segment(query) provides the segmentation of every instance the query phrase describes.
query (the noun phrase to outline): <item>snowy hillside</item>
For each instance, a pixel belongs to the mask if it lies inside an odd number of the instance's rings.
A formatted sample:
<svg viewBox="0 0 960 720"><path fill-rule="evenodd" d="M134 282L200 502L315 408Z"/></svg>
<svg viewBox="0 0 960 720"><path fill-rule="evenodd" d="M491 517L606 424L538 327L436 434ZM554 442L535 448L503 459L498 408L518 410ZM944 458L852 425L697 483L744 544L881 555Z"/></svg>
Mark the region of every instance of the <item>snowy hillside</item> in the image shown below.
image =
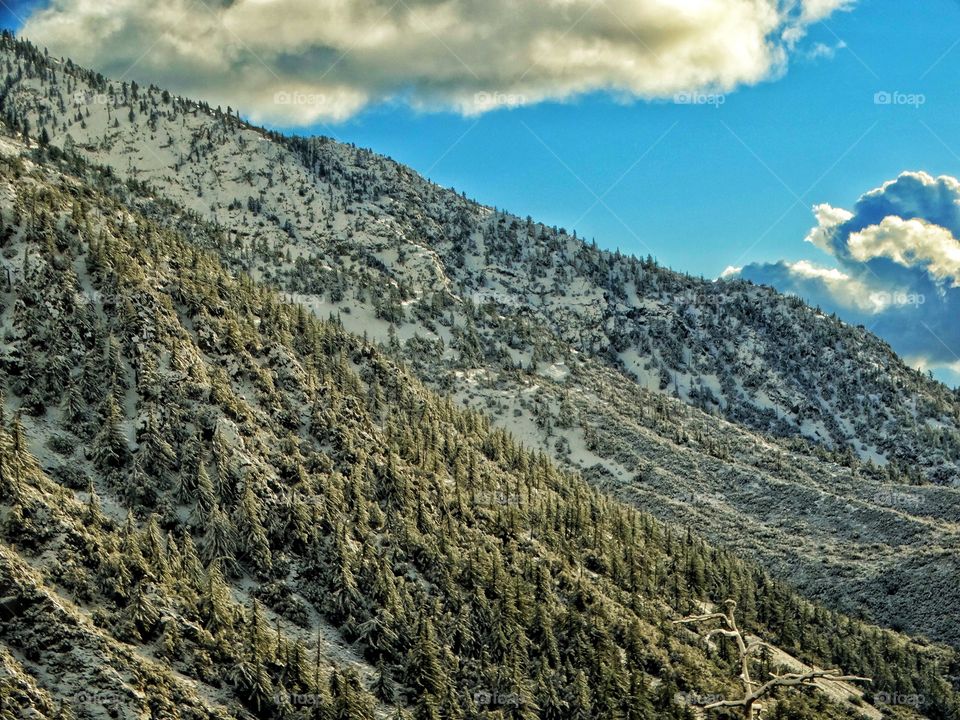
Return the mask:
<svg viewBox="0 0 960 720"><path fill-rule="evenodd" d="M0 717L45 719L98 718L398 720L449 718L684 720L703 716L696 704L736 692L741 665L724 639L710 641L674 621L735 598L739 620L751 639L770 643L753 661L757 674L835 667L875 679L867 685L826 681L764 699L772 717L827 720L948 718L960 708L952 683L960 665L956 650L861 623L812 603L750 564L599 492L489 422L432 393L373 344L318 319L248 277L230 274L215 256L120 201L130 187L57 151L35 151L7 138L0 141L1 376L5 392L0 421Z"/></svg>
<svg viewBox="0 0 960 720"><path fill-rule="evenodd" d="M1 47L10 69L3 95L3 112L37 139L44 130L53 145L74 147L92 161L112 167L121 176L143 182L223 229L232 256L263 277L325 310L358 309L359 318L343 318L347 326L385 338L387 322L396 322L402 340L415 333L446 342L445 365L498 359L528 365L537 359L529 340L499 332L484 315L493 314L543 330L550 348L574 349L616 367L643 386L669 393L755 429L782 436L803 435L832 448L850 448L859 456L940 483L953 483L960 450L957 395L905 367L883 342L790 299L748 284L699 281L633 258L602 252L563 232L470 202L384 157L325 139L285 139L244 125L230 113L135 84L115 83L20 47L21 59L8 39ZM483 356L468 359L455 351L457 337L464 334L470 304L481 312L473 320Z"/></svg>
<svg viewBox="0 0 960 720"><path fill-rule="evenodd" d="M37 144L49 144L103 165L152 195L133 199L140 211L219 254L232 269L245 271L321 317L336 316L346 329L381 343L432 386L485 413L525 441L660 517L696 527L712 540L752 555L815 598L878 621L960 644L960 627L942 604L957 601L958 487L960 404L955 393L910 369L880 340L770 290L742 283L706 282L668 271L652 262L603 252L565 232L470 202L386 158L325 139L288 139L247 126L231 112L173 96L161 89L113 82L6 37L1 48L8 73L0 104L9 124Z"/></svg>

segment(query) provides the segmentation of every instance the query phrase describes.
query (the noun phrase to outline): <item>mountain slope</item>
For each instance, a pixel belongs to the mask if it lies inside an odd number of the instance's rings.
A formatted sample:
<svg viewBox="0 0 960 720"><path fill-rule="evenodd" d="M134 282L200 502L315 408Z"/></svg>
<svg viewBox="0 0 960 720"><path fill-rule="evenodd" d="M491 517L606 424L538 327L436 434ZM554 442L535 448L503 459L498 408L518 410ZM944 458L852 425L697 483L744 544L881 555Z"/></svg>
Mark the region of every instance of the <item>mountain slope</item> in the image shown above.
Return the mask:
<svg viewBox="0 0 960 720"><path fill-rule="evenodd" d="M7 392L0 434L0 580L5 612L0 614L0 706L31 717L123 717L405 718L691 718L685 699L733 692L736 660L724 642L715 653L670 620L730 596L739 600L744 627L811 664L840 666L877 678L864 698L840 705L813 690L772 703L782 718L852 718L875 697L923 696L923 707L882 705L894 717L954 718L959 705L947 677L958 668L957 652L863 625L811 604L755 568L605 496L526 449L480 414L462 411L433 394L371 344L290 304L247 277L233 278L214 256L114 200L117 181L52 152L27 155L24 147L5 141L0 146L0 250L7 278L0 295L3 347L0 369Z"/></svg>
<svg viewBox="0 0 960 720"><path fill-rule="evenodd" d="M13 125L77 149L86 157L159 190L164 196L224 228L235 260L282 287L336 307L348 286L361 306L372 307L381 319L440 323L448 309L461 327L466 303L490 304L511 318L539 325L563 346L605 360L654 389L671 392L747 426L780 435L799 435L893 465L895 474L917 473L933 482L955 481L960 448L957 395L905 366L884 343L775 292L740 282L705 283L658 267L654 263L597 250L567 233L469 202L384 157L325 139L285 138L248 127L230 114L151 88L111 82L7 37L0 48L11 63L1 105ZM499 335L477 327L483 341L505 360L530 362L530 348L510 348ZM450 341L450 334L439 327L432 335Z"/></svg>
<svg viewBox="0 0 960 720"><path fill-rule="evenodd" d="M434 387L494 416L496 423L666 520L694 525L711 539L751 555L814 598L881 623L960 644L960 625L942 606L960 602L957 515L958 406L955 393L909 369L880 340L770 290L741 283L705 283L632 258L600 251L563 232L468 202L387 159L325 139L291 139L250 128L230 114L153 89L112 82L6 36L0 46L9 63L0 108L19 131L110 167L126 180L139 211L219 254L229 266L270 284L322 317L333 312L348 329L380 342Z"/></svg>

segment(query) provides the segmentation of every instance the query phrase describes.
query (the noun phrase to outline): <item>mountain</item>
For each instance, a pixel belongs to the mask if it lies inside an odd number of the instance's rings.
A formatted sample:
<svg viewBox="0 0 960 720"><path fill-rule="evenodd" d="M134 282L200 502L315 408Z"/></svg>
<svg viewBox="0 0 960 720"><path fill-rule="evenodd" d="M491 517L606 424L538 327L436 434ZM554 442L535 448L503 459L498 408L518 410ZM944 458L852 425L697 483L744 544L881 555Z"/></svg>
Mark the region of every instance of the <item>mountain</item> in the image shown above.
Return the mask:
<svg viewBox="0 0 960 720"><path fill-rule="evenodd" d="M0 436L0 716L43 718L547 718L692 718L691 699L733 695L740 663L729 641L710 642L671 621L735 598L742 627L774 648L758 665L767 672L796 657L811 667L839 666L875 679L866 692L851 684L779 696L773 718L811 718L898 717L956 718L960 699L949 683L960 667L956 651L869 626L814 605L757 568L605 495L491 424L488 418L435 395L373 344L313 316L247 276L233 276L215 256L121 202L130 186L55 149L31 151L11 138L0 142L0 249L5 271L0 320L4 341L0 367L6 391Z"/></svg>
<svg viewBox="0 0 960 720"><path fill-rule="evenodd" d="M960 623L942 607L960 603L957 462L960 443L957 394L904 365L884 342L773 290L739 282L705 282L664 269L655 263L599 250L571 235L470 201L381 156L324 138L289 138L249 126L228 110L215 109L156 88L110 81L7 35L0 45L7 69L0 109L19 132L108 168L148 196L134 200L139 211L219 255L228 267L274 287L320 317L335 316L346 329L381 344L435 390L491 415L496 423L602 487L668 521L689 525L714 542L742 552L829 607L960 646Z"/></svg>
<svg viewBox="0 0 960 720"><path fill-rule="evenodd" d="M78 150L85 157L143 183L224 230L231 258L279 287L332 310L371 309L384 323L411 324L427 338L455 345L465 319L473 319L484 361L526 366L557 348L576 351L615 367L642 387L671 394L744 425L776 436L802 437L889 467L891 477L955 485L960 449L958 394L908 368L881 340L773 291L740 282L702 282L659 267L653 262L601 251L564 232L480 205L432 184L389 159L323 138L288 138L249 127L231 114L154 88L113 82L7 38L2 46L8 64L2 106L11 124ZM485 318L469 317L473 310L540 327L543 338L522 327L515 339ZM465 368L477 367L480 358L449 352ZM532 339L553 346L532 354ZM382 324L370 334L386 335ZM453 324L441 322L451 312Z"/></svg>
<svg viewBox="0 0 960 720"><path fill-rule="evenodd" d="M760 287L702 283L644 262L604 253L560 232L475 205L382 158L328 140L285 139L155 88L116 85L7 35L1 42L8 74L0 102L11 137L2 144L0 255L5 269L0 367L6 393L0 451L2 710L12 717L405 717L696 717L684 698L730 695L739 669L729 641L711 645L671 621L735 598L744 628L776 646L765 673L788 653L811 666L835 666L876 679L871 688L779 696L779 717L956 717L956 650L871 626L838 611L956 643L956 620L942 609L956 597L956 488L950 484L956 408L952 393L906 368L877 340ZM872 388L897 379L891 394L850 399L842 379L819 375L836 415L890 405L889 424L857 438L879 438L899 427L894 453L915 459L920 472L895 459L880 469L824 430L819 440L745 409L761 395L723 405L729 376L685 375L669 363L724 363L722 306L754 342L756 367L783 367L778 384L812 382L818 363L780 357L791 311L795 336L825 339ZM759 567L699 538L699 532L760 562L804 591L804 598ZM655 358L661 382L643 386L643 357ZM856 370L866 360L888 363L886 374Z"/></svg>

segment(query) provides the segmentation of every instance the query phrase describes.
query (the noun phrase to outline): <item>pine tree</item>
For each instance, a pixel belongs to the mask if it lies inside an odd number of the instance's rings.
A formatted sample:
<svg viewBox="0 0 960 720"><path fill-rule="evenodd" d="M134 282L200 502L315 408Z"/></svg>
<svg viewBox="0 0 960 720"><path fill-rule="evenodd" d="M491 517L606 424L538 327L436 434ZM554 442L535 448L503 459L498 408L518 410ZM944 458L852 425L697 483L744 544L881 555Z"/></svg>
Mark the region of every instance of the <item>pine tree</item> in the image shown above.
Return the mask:
<svg viewBox="0 0 960 720"><path fill-rule="evenodd" d="M242 657L232 668L231 679L250 707L259 712L266 713L273 700L273 682L267 670L267 666L271 661L271 646L268 635L269 631L266 627L258 604L254 599L246 623L246 632Z"/></svg>
<svg viewBox="0 0 960 720"><path fill-rule="evenodd" d="M95 528L103 524L106 518L103 513L99 497L96 492L95 488L91 482L87 489L88 497L84 519L85 523L90 527Z"/></svg>
<svg viewBox="0 0 960 720"><path fill-rule="evenodd" d="M370 690L383 702L387 704L395 704L397 696L397 690L396 685L389 671L381 659L377 664L373 683Z"/></svg>
<svg viewBox="0 0 960 720"><path fill-rule="evenodd" d="M439 660L440 650L435 637L435 632L429 618L423 618L420 622L416 640L408 655L405 675L407 683L418 692L430 695L437 696L441 694L446 682L445 674Z"/></svg>
<svg viewBox="0 0 960 720"><path fill-rule="evenodd" d="M241 493L240 502L237 509L235 522L241 542L246 555L251 561L258 574L265 578L270 573L272 566L272 556L269 542L261 521L257 499L248 481Z"/></svg>
<svg viewBox="0 0 960 720"><path fill-rule="evenodd" d="M106 401L101 429L95 439L93 447L93 457L98 469L106 473L119 468L126 464L129 456L129 449L126 438L121 427L121 415L120 410L113 396L109 395Z"/></svg>
<svg viewBox="0 0 960 720"><path fill-rule="evenodd" d="M340 671L335 670L330 676L330 691L334 720L373 720L375 716L373 705L369 698L363 691L358 677L352 670Z"/></svg>
<svg viewBox="0 0 960 720"><path fill-rule="evenodd" d="M655 715L653 706L649 699L645 680L642 672L634 670L630 675L629 690L623 699L623 711L625 720L654 720Z"/></svg>
<svg viewBox="0 0 960 720"><path fill-rule="evenodd" d="M196 477L187 486L193 488L193 497L196 503L197 516L206 516L211 514L217 504L217 495L205 466L201 463L196 470ZM183 493L189 492L186 488Z"/></svg>
<svg viewBox="0 0 960 720"><path fill-rule="evenodd" d="M144 466L147 473L156 478L164 485L169 473L176 461L176 454L169 442L161 434L153 409L147 414L144 426L139 437L140 448L139 452L143 455Z"/></svg>
<svg viewBox="0 0 960 720"><path fill-rule="evenodd" d="M591 694L586 675L582 670L576 670L573 679L568 687L565 699L568 707L568 720L589 720L592 716L592 709Z"/></svg>
<svg viewBox="0 0 960 720"><path fill-rule="evenodd" d="M233 613L228 589L221 571L219 562L213 562L207 570L205 586L201 604L206 620L206 626L213 634L223 634L233 628Z"/></svg>
<svg viewBox="0 0 960 720"><path fill-rule="evenodd" d="M161 615L149 595L147 587L144 582L139 582L134 588L128 607L128 617L134 637L141 642L151 636Z"/></svg>
<svg viewBox="0 0 960 720"><path fill-rule="evenodd" d="M7 459L7 464L12 476L14 485L18 487L22 483L27 480L28 476L37 470L36 462L31 454L27 443L26 434L20 413L16 412L11 421L9 435L9 453Z"/></svg>
<svg viewBox="0 0 960 720"><path fill-rule="evenodd" d="M86 405L83 398L80 382L73 380L68 383L66 393L64 394L62 406L64 423L68 429L74 429L86 421Z"/></svg>
<svg viewBox="0 0 960 720"><path fill-rule="evenodd" d="M234 552L236 540L236 534L228 516L220 510L219 506L214 505L207 517L204 524L206 530L204 537L203 552L202 556L208 567L214 563L218 563L229 576L236 573L237 567Z"/></svg>

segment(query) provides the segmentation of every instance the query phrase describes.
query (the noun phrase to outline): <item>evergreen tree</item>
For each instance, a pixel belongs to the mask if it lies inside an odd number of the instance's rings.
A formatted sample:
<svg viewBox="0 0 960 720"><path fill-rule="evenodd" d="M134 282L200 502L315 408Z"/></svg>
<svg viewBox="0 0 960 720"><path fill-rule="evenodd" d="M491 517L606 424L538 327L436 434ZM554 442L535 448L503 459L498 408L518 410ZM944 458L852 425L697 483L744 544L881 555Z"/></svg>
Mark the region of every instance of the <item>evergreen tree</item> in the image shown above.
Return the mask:
<svg viewBox="0 0 960 720"><path fill-rule="evenodd" d="M122 419L120 409L113 396L109 395L106 401L101 429L95 439L93 447L93 458L98 468L104 473L124 467L129 457L129 447L121 425Z"/></svg>

